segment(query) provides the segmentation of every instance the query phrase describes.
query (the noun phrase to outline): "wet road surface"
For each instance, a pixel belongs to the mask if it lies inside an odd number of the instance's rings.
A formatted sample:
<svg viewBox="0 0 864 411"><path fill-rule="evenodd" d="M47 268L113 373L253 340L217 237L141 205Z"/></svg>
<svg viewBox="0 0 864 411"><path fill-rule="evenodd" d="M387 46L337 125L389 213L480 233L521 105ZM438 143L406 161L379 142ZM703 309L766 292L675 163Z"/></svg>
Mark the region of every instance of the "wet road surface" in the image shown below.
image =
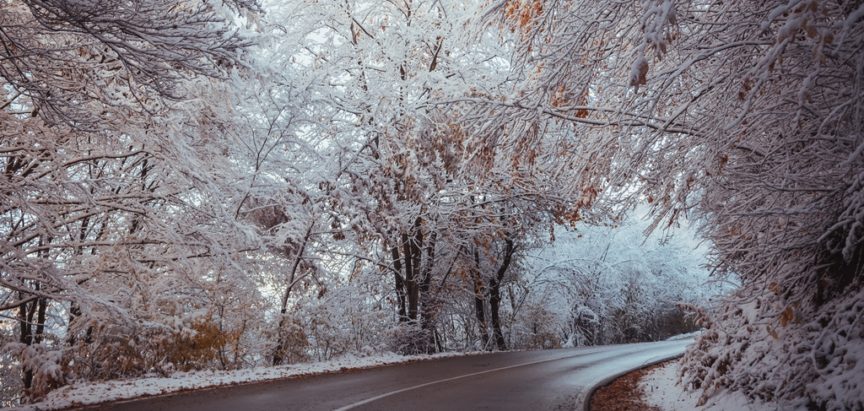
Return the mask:
<svg viewBox="0 0 864 411"><path fill-rule="evenodd" d="M400 410L412 411L433 410L579 410L586 392L599 381L626 369L635 368L645 363L679 355L692 340L553 350L497 353L448 358L333 374L297 378L237 386L221 387L85 408L89 410L96 409L134 411L180 410L203 411L236 410L240 411L279 410Z"/></svg>

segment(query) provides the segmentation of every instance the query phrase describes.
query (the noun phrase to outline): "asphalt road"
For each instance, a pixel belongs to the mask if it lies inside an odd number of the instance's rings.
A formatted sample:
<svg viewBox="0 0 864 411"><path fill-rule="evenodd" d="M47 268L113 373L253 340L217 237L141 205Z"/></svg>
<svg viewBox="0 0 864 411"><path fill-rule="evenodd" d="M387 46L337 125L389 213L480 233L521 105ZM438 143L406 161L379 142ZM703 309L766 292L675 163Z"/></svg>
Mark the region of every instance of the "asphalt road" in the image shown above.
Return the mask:
<svg viewBox="0 0 864 411"><path fill-rule="evenodd" d="M154 411L159 410L235 410L242 411L275 410L403 410L411 411L432 410L572 410L581 408L583 397L591 387L607 377L649 362L679 355L692 340L541 351L509 352L457 357L333 374L203 390L86 408L97 409Z"/></svg>

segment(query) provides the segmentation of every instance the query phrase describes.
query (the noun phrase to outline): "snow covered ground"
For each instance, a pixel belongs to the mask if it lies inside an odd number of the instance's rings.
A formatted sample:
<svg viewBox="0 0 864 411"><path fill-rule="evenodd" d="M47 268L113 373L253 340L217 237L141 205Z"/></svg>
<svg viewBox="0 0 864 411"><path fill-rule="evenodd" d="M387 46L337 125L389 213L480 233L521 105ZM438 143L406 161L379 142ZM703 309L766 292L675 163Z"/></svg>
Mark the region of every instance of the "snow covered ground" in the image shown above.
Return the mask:
<svg viewBox="0 0 864 411"><path fill-rule="evenodd" d="M587 356L582 358L589 363L583 365L578 373L571 375L568 380L585 388L578 394L576 404L583 404L583 408L587 409L593 389L603 386L614 379L631 371L656 363L680 356L693 341L692 339L686 339L646 343L623 344L603 347L602 358Z"/></svg>
<svg viewBox="0 0 864 411"><path fill-rule="evenodd" d="M690 340L694 339L702 333L702 330L698 330L689 333L681 334L676 335L668 338L664 341L673 341L686 340Z"/></svg>
<svg viewBox="0 0 864 411"><path fill-rule="evenodd" d="M676 360L654 370L643 378L640 385L645 394L645 398L648 405L654 406L664 411L762 411L775 410L776 408L770 405L762 403L755 403L738 393L723 392L708 400L706 404L700 407L696 405L699 398L699 393L684 391L682 387L676 384L678 377L678 364Z"/></svg>
<svg viewBox="0 0 864 411"><path fill-rule="evenodd" d="M328 361L271 367L265 367L228 371L209 371L179 372L167 377L149 377L134 379L75 384L50 392L43 401L9 410L50 410L122 400L165 394L188 390L265 381L291 377L320 374L416 361L468 355L478 355L486 352L474 352L470 353L452 352L429 355L420 355L406 356L393 353L388 353L365 357L346 356Z"/></svg>

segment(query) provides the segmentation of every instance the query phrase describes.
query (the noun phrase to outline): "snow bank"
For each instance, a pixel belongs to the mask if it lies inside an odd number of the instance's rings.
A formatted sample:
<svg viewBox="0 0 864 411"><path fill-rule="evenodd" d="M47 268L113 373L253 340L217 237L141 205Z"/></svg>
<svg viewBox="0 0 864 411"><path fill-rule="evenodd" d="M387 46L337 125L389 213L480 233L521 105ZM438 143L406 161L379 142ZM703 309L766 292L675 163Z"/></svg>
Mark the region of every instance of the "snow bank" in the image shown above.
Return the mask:
<svg viewBox="0 0 864 411"><path fill-rule="evenodd" d="M248 369L225 371L208 371L178 372L168 377L148 377L124 380L116 380L94 383L80 383L69 385L49 393L43 401L13 409L20 410L50 410L158 395L211 387L268 381L291 377L321 374L386 365L450 357L481 354L486 352L428 354L407 356L393 353L387 353L366 357L346 356L328 361L271 367L259 367Z"/></svg>
<svg viewBox="0 0 864 411"><path fill-rule="evenodd" d="M693 332L683 334L679 334L668 338L663 341L670 341L689 340L693 339L699 336L702 332L702 330L698 330Z"/></svg>
<svg viewBox="0 0 864 411"><path fill-rule="evenodd" d="M748 399L742 394L735 392L721 392L711 398L702 406L697 406L701 392L691 392L683 390L681 386L677 384L680 364L676 361L657 368L645 375L639 384L644 393L647 404L665 411L759 411L775 410L775 407L763 403L755 403Z"/></svg>

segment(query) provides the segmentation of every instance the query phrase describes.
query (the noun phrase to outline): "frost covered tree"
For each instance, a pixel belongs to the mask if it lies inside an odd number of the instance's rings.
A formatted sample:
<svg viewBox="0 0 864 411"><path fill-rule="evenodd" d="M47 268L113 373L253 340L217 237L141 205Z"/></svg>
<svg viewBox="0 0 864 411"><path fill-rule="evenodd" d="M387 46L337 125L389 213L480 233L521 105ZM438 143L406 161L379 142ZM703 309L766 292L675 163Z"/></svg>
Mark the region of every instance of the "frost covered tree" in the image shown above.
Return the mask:
<svg viewBox="0 0 864 411"><path fill-rule="evenodd" d="M226 255L238 252L245 238L224 221L220 203L202 203L203 198L214 197L208 165L221 156L216 138L223 124L225 106L206 104L201 99L223 100L228 93L219 81L242 64L243 50L251 44L239 19L259 11L253 2L65 1L4 1L0 15L0 195L0 311L17 325L18 343L6 346L22 366L24 397L36 397L68 378L106 377L150 371L172 355L178 368L196 362L202 353L180 352L183 338L195 338L193 328L209 328L213 313L203 308L221 291L211 289L205 277L236 268ZM127 336L143 343L118 362L116 349L129 348Z"/></svg>
<svg viewBox="0 0 864 411"><path fill-rule="evenodd" d="M596 192L573 189L569 182L581 171L579 151L549 140L526 153L516 150L487 150L466 130L478 120L465 114L457 100L477 95L505 95L512 82L507 78L506 51L497 37L465 30L480 3L450 4L427 2L396 4L384 1L358 1L322 4L299 1L282 3L269 14L272 21L291 21L300 23L274 27L267 47L260 54L273 78L256 93L266 96L265 107L257 103L256 113L273 112L275 122L262 121L261 132L280 136L281 142L262 148L263 157L289 159L260 174L259 184L277 174L291 184L277 184L243 202L240 214L262 213L271 207L285 217L275 226L292 242L298 244L289 253L308 253L304 260L355 258L391 281L395 318L402 325L395 343L403 351L440 350L435 328L445 291L454 287L469 290L475 305L479 334L493 334L497 347L504 347L499 317L500 287L519 237L556 219L576 218L579 205L587 207ZM300 197L274 197L275 187L303 193ZM291 285L283 294L280 312L286 314ZM278 124L291 118L293 131ZM301 266L296 256L290 272ZM328 274L334 282L345 274ZM488 346L488 335L479 345Z"/></svg>
<svg viewBox="0 0 864 411"><path fill-rule="evenodd" d="M609 180L613 186L636 187L617 192L622 197L652 203L658 224L692 210L705 217L704 231L715 246L714 260L719 273L738 274L744 283L737 297L711 316L709 330L684 360L689 386L702 389L706 398L720 388L740 390L753 397L823 409L848 409L862 406L854 393L860 390L861 324L861 208L861 78L863 64L859 50L864 39L864 8L856 2L836 1L708 2L654 0L611 4L577 1L506 1L493 3L486 16L520 38L517 65L525 86L506 101L477 101L478 108L499 123L518 115L572 123L600 165L610 165ZM513 138L537 141L531 133Z"/></svg>
<svg viewBox="0 0 864 411"><path fill-rule="evenodd" d="M592 345L656 340L696 329L681 306L707 306L710 297L722 291L722 286L710 280L704 264L707 247L697 244L698 238L692 230L678 229L657 232L646 239L644 233L651 221L639 217L643 210L631 214L620 223L601 225L582 225L573 230L558 229L555 242L531 251L523 264L524 268L514 292L519 305L511 314L514 319L511 328L512 337L522 345L537 347Z"/></svg>

